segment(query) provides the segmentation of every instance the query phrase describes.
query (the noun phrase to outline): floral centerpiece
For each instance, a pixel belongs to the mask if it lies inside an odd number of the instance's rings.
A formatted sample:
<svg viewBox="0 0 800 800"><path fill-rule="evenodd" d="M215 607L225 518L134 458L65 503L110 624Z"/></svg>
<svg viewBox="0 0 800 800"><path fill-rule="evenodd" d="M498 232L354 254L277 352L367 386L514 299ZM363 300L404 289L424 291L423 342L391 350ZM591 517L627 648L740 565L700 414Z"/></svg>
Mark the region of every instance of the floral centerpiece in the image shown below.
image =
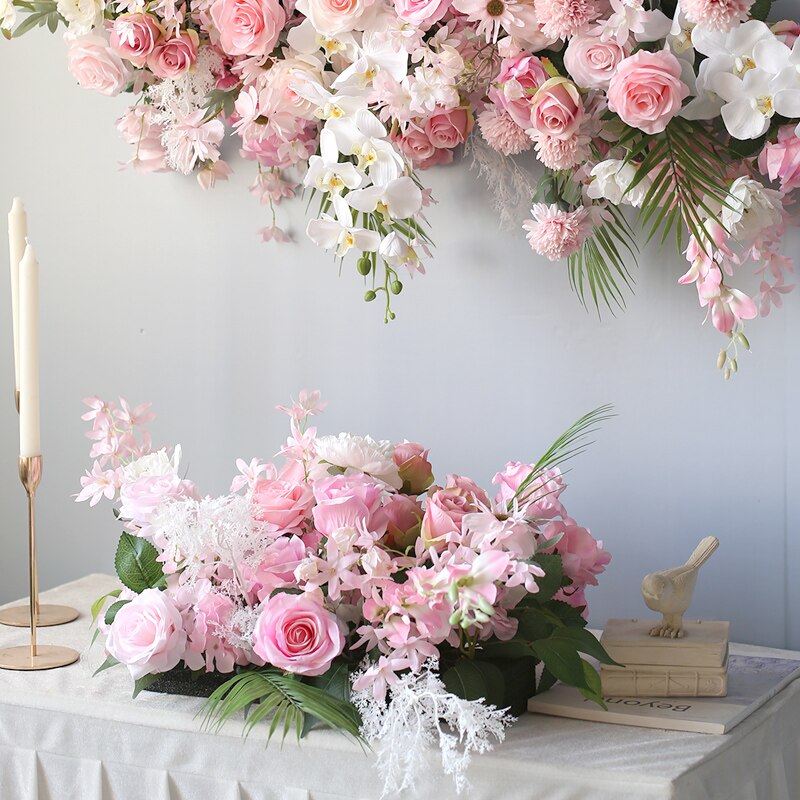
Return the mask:
<svg viewBox="0 0 800 800"><path fill-rule="evenodd" d="M93 610L108 655L100 670L123 663L135 681L134 695L164 676L231 676L209 697L209 724L221 723L240 710L247 713L247 728L270 716L270 732L295 728L300 736L319 723L365 740L376 749L387 788L410 786L421 746L438 741L446 768L463 788L470 754L488 749L532 695L560 680L577 686L587 697L601 703L598 672L580 653L611 663L596 639L585 628L586 586L596 584L610 557L599 542L566 513L561 497L566 485L558 465L582 450L586 434L608 415L608 407L590 413L569 428L535 464L509 462L495 477L494 498L465 476L451 475L436 485L426 449L408 440L397 444L355 435L321 436L307 422L323 408L318 393L303 392L285 411L291 419L291 434L281 451L285 464L240 461L229 495L205 498L179 471L180 448L153 450L144 426L152 417L147 407L89 399L93 466L83 479L78 501L114 500L116 516L124 525L114 564L124 588L99 599Z"/></svg>
<svg viewBox="0 0 800 800"><path fill-rule="evenodd" d="M384 299L385 320L394 319L391 298L403 289L400 272L421 273L428 254L425 209L432 200L418 178L419 171L452 161L455 149L466 143L495 193L502 218L526 229L532 249L552 260L567 259L570 282L584 300L622 307L638 242L674 237L690 266L679 282L693 285L714 326L731 339L718 358L727 378L738 369L738 348L749 349L744 322L782 305L793 263L781 251L800 171L800 24L785 20L768 27L769 0L0 0L0 27L12 38L38 25L67 25L68 66L80 85L110 96L129 91L138 98L117 125L134 150L132 166L144 171L196 172L203 188L228 177L231 169L219 153L227 129L239 140L242 157L256 163L252 194L270 207L271 223L261 232L267 241L289 238L276 223L274 205L303 187L313 194L307 236L342 259L354 252L357 270L367 282L365 300ZM532 149L545 169L539 185L512 157ZM738 287L749 263L761 278L758 291Z"/></svg>

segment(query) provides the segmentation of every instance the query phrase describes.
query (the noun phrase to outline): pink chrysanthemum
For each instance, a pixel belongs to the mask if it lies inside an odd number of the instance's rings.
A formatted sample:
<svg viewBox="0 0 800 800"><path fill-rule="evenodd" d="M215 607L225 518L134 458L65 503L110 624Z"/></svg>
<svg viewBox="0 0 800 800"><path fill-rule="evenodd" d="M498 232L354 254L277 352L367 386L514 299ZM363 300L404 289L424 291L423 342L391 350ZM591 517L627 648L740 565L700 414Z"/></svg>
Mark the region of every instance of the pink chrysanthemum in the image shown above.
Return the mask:
<svg viewBox="0 0 800 800"><path fill-rule="evenodd" d="M531 247L535 252L554 262L577 252L591 232L593 225L589 211L585 206L570 212L562 210L555 204L549 205L538 203L531 208L532 219L523 222L523 228L528 232L527 237Z"/></svg>
<svg viewBox="0 0 800 800"><path fill-rule="evenodd" d="M570 169L586 161L589 157L589 137L582 135L576 135L566 140L553 137L546 134L537 133L535 138L536 152L539 159L548 169L559 170Z"/></svg>
<svg viewBox="0 0 800 800"><path fill-rule="evenodd" d="M598 15L598 8L595 0L535 0L534 5L535 14L541 25L541 31L545 37L555 39L566 39L585 29Z"/></svg>
<svg viewBox="0 0 800 800"><path fill-rule="evenodd" d="M527 150L531 147L532 141L522 128L515 122L507 112L493 104L491 104L479 114L477 119L481 134L490 147L506 156L518 154Z"/></svg>
<svg viewBox="0 0 800 800"><path fill-rule="evenodd" d="M691 22L711 30L727 31L748 18L749 12L755 0L682 0L681 7L687 19Z"/></svg>

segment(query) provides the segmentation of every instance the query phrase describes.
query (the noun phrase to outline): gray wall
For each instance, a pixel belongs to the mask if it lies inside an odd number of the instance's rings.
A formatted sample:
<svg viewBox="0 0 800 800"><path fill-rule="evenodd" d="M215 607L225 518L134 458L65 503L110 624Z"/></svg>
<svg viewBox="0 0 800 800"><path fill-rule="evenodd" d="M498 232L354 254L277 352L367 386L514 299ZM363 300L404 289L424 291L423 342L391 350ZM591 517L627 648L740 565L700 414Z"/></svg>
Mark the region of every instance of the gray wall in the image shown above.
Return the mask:
<svg viewBox="0 0 800 800"><path fill-rule="evenodd" d="M354 266L340 279L332 259L303 240L303 204L285 205L300 243L280 248L256 239L266 214L246 192L252 167L235 159L236 178L210 194L178 175L139 176L116 167L129 153L112 126L125 104L77 88L67 72L62 40L38 30L18 41L0 43L0 155L0 205L5 211L15 194L25 199L42 271L42 391L44 478L40 493L40 575L44 588L93 571L111 571L117 531L109 508L92 509L71 501L88 462L81 398L94 393L155 402L155 441L182 443L191 475L208 494L226 491L236 457L271 456L285 438L284 418L271 408L304 386L321 388L331 405L319 422L323 431L356 430L387 438L411 437L429 445L438 475L457 470L485 483L507 459L532 459L579 414L607 400L616 403L619 417L607 425L588 454L575 464L565 501L572 514L606 542L614 561L591 597L592 623L643 612L638 586L644 573L683 561L702 534L717 533L723 545L703 573L692 614L732 620L736 640L800 648L800 542L798 389L800 296L789 296L785 310L751 326L752 353L733 382L725 384L713 366L720 339L703 321L694 290L675 283L685 266L672 247L645 252L628 312L601 321L583 310L569 289L564 268L535 258L521 234L500 233L483 186L464 164L425 175L440 202L430 213L438 248L427 276L410 281L397 303L397 322L384 327L377 307L362 303ZM24 497L16 472L17 421L12 402L13 378L9 290L0 278L0 540L3 566L0 602L26 592ZM786 247L797 254L800 237L793 234Z"/></svg>

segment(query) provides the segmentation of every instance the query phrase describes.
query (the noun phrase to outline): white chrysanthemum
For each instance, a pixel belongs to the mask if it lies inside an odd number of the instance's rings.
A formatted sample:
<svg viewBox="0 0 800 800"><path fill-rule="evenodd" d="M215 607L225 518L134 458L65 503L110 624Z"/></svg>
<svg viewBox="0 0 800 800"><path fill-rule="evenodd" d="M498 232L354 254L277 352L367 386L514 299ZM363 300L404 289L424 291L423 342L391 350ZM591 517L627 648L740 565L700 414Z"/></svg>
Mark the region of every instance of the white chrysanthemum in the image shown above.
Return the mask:
<svg viewBox="0 0 800 800"><path fill-rule="evenodd" d="M181 456L181 446L177 444L170 459L165 448L138 458L127 465L124 469L124 482L131 482L143 477L148 477L172 474L177 474Z"/></svg>
<svg viewBox="0 0 800 800"><path fill-rule="evenodd" d="M82 35L89 33L92 29L100 26L103 21L104 4L103 0L57 0L57 11L67 21L71 34Z"/></svg>
<svg viewBox="0 0 800 800"><path fill-rule="evenodd" d="M330 465L346 471L350 470L362 472L397 489L402 488L402 480L399 475L398 469L393 460L394 447L391 442L383 440L377 441L368 436L362 436L342 432L337 436L324 436L316 439L316 450L318 463L314 471L314 477L324 476Z"/></svg>

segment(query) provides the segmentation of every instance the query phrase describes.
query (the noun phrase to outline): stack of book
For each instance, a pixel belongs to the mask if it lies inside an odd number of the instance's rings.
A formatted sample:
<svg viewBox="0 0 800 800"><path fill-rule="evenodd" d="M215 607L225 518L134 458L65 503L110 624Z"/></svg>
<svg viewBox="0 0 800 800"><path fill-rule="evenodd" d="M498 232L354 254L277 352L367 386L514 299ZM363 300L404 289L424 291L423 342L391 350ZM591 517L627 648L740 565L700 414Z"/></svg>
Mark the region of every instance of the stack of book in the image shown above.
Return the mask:
<svg viewBox="0 0 800 800"><path fill-rule="evenodd" d="M613 660L624 666L601 666L602 693L604 697L725 697L728 689L728 649L729 623L720 621L700 621L684 623L684 637L675 639L650 636L649 631L655 624L653 620L611 619L605 628L600 641Z"/></svg>

